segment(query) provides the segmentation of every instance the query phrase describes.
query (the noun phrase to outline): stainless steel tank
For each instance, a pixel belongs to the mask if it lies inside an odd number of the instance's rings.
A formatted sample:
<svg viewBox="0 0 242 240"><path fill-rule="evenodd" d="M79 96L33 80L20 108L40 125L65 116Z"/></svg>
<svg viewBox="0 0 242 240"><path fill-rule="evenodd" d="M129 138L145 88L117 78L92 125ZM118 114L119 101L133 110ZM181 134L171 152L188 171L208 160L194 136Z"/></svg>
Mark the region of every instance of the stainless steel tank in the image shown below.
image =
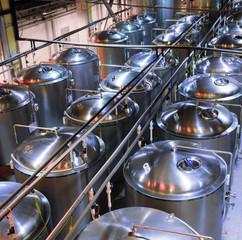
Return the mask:
<svg viewBox="0 0 242 240"><path fill-rule="evenodd" d="M219 35L230 34L237 35L241 35L242 33L242 25L238 24L229 24L225 25L219 28Z"/></svg>
<svg viewBox="0 0 242 240"><path fill-rule="evenodd" d="M233 49L238 50L242 48L242 38L240 34L239 35L235 34L229 34L229 33L221 36L217 36L211 39L209 43L208 42L208 47L215 48L229 49ZM214 53L217 54L217 52Z"/></svg>
<svg viewBox="0 0 242 240"><path fill-rule="evenodd" d="M174 21L180 17L181 16L176 13L179 12L182 14L182 12L186 13L186 11L185 9L183 10L180 8L189 8L190 4L190 2L189 0L185 1L169 0L155 0L156 11L156 15L158 26L161 27L165 28L174 23ZM158 8L161 7L163 8ZM181 9L176 9L179 8Z"/></svg>
<svg viewBox="0 0 242 240"><path fill-rule="evenodd" d="M14 150L17 146L16 139L15 141L14 127L12 127L16 124L24 124L22 125L36 124L35 117L35 106L33 100L34 96L28 90L21 86L4 84L0 84L0 133L1 131L0 140L0 165L8 165L11 159L10 155ZM20 143L29 136L29 130L21 128L17 128L16 130L19 144Z"/></svg>
<svg viewBox="0 0 242 240"><path fill-rule="evenodd" d="M173 72L173 71L178 64L178 60L174 57L169 54L167 54L157 65L154 69L154 73L161 78L163 83L167 83L166 82L171 76ZM144 50L132 56L125 64L129 66L140 71L146 67L150 64L158 57L156 52L154 51L148 50Z"/></svg>
<svg viewBox="0 0 242 240"><path fill-rule="evenodd" d="M221 73L226 74L229 76L231 76L241 82L242 66L242 59L234 55L226 54L216 54L214 55L210 55L202 58L198 60L195 66L195 72L196 74L201 73Z"/></svg>
<svg viewBox="0 0 242 240"><path fill-rule="evenodd" d="M39 110L37 113L37 117L39 125L49 127L62 125L62 117L64 111L68 105L68 99L71 99L66 94L66 88L70 87L70 75L68 70L60 66L57 66L53 64L41 64L36 66L30 67L23 70L17 75L16 83L24 86L35 94L36 100L39 106Z"/></svg>
<svg viewBox="0 0 242 240"><path fill-rule="evenodd" d="M89 224L80 232L76 236L73 240L94 240L92 239L101 240L101 239L110 240L116 239L123 240L134 240L143 239L162 240L166 240L170 239L175 240L185 240L189 238L187 236L164 232L147 229L135 228L135 232L133 235L132 232L133 226L142 226L187 234L197 235L192 237L190 235L189 240L203 240L197 237L198 233L186 223L173 215L175 214L169 214L152 208L136 207L129 207L120 209L107 213Z"/></svg>
<svg viewBox="0 0 242 240"><path fill-rule="evenodd" d="M72 152L47 175L40 183L37 187L48 199L51 204L53 228L72 205L75 200L81 193L85 187L102 166L105 162L104 151L104 144L102 140L93 134L89 134L85 140L87 148L85 149L83 142L77 145ZM12 156L16 180L19 182L23 182L36 170L41 166L43 162L53 155L60 146L77 131L77 128L67 127L60 127L57 132L45 131L36 132L23 142L15 151ZM88 203L88 198L86 197L79 206L73 215L73 223L77 220L79 216ZM58 239L64 239L65 234L69 232L69 223L62 231L60 235L58 235ZM91 217L89 213L84 219L82 227L86 224L91 221ZM55 161L67 148L66 146L51 162ZM100 179L100 182L95 185L94 188L99 187L103 179ZM79 138L80 134L75 137L73 141Z"/></svg>
<svg viewBox="0 0 242 240"><path fill-rule="evenodd" d="M143 40L142 27L138 23L127 21L123 21L121 22L115 23L110 26L109 29L112 30L119 31L123 33L128 36L128 44L134 45L138 45L143 44Z"/></svg>
<svg viewBox="0 0 242 240"><path fill-rule="evenodd" d="M116 110L110 113L99 125L99 126L94 129L93 133L101 137L105 144L105 148L107 158L113 153L130 130L134 124L137 119L137 115L139 111L139 106L133 101L129 98L128 98L117 106ZM90 94L82 97L77 100L70 105L65 112L66 124L73 126L82 126L98 112L116 93L102 92L98 94ZM115 99L111 101L111 102L95 119L91 124L100 119L109 108L115 103ZM117 161L122 155L122 149L119 155L118 154ZM117 101L119 98L117 96Z"/></svg>
<svg viewBox="0 0 242 240"><path fill-rule="evenodd" d="M233 78L225 75L219 74L198 74L185 79L178 87L178 92L181 97L177 99L184 100L190 99L197 100L214 101L223 102L229 104L236 104L241 105L242 89L242 84L241 84ZM236 114L239 120L240 118L240 112L241 108L227 105L225 107Z"/></svg>
<svg viewBox="0 0 242 240"><path fill-rule="evenodd" d="M130 95L129 95L131 99L139 105L140 109L139 114L141 115L149 106L156 96L159 91L161 90L162 84L161 79L155 74L148 74L144 81L141 82L133 91ZM107 76L101 83L101 86L100 84L102 90L108 92L117 92L121 89L127 85L129 86L125 89L127 90L131 88L137 81L137 80L130 84L129 84L134 78L140 79L138 76L140 72L135 70L132 70L126 68L115 71ZM146 123L150 115L151 114L147 114L145 120L146 118L145 123Z"/></svg>
<svg viewBox="0 0 242 240"><path fill-rule="evenodd" d="M74 81L73 86L74 89L97 90L99 86L99 68L98 55L92 51L88 49L80 48L71 48L57 53L53 56L51 60L56 63L59 64L72 72L72 77ZM82 92L73 91L72 93L74 100L84 95L84 93Z"/></svg>
<svg viewBox="0 0 242 240"><path fill-rule="evenodd" d="M128 37L128 42L126 42L130 45L139 45L144 44L143 35L143 31L142 27L138 23L127 21L123 21L121 22L115 23L110 26L109 29L119 31L127 35ZM126 50L127 58L128 58L139 51L140 50L134 49L128 49Z"/></svg>
<svg viewBox="0 0 242 240"><path fill-rule="evenodd" d="M240 12L233 12L226 20L227 23L236 23L241 25L242 23L242 13Z"/></svg>
<svg viewBox="0 0 242 240"><path fill-rule="evenodd" d="M156 19L149 15L145 13L143 14L139 14L131 16L128 19L129 21L137 23L143 28L143 41L144 45L150 45L153 38L153 34L152 29L155 27Z"/></svg>
<svg viewBox="0 0 242 240"><path fill-rule="evenodd" d="M9 229L11 228L9 223L9 219L6 217L3 218L0 223L0 239L5 239L3 240L12 239L20 240L23 239L33 240L35 239L42 240L46 239L51 230L50 225L50 217L51 211L49 202L43 194L36 190L34 190L24 198L11 212L14 220L14 225L15 237L14 239L14 234L11 234ZM22 185L15 182L10 182L0 181L0 204L16 190Z"/></svg>
<svg viewBox="0 0 242 240"><path fill-rule="evenodd" d="M185 101L181 102L178 102L170 106L157 117L157 126L158 124L157 137L158 140L179 140L194 141L198 142L201 147L211 149L232 152L234 156L233 164L236 157L237 148L237 134L238 120L236 115L219 104L215 105L211 103L207 103L192 101ZM225 159L227 164L230 165L230 159L226 156L222 155Z"/></svg>
<svg viewBox="0 0 242 240"><path fill-rule="evenodd" d="M174 146L178 145L192 147L197 145L193 143L184 141L160 141L146 146L134 154L131 158L127 160L124 170L126 199L128 206L137 206L150 207L165 211L174 213L175 215L183 220L201 234L211 236L217 240L221 240L224 206L224 194L227 165L223 159L211 153L207 153L191 150L186 150L177 148L174 152Z"/></svg>
<svg viewBox="0 0 242 240"><path fill-rule="evenodd" d="M125 49L123 48L107 48L99 46L97 50L97 53L101 62L101 64L124 65L126 58ZM127 44L128 40L128 36L125 34L121 32L113 30L107 30L95 33L90 37L90 41L94 43L109 44ZM101 79L105 78L108 74L118 69L115 67L110 66L106 66L101 68Z"/></svg>

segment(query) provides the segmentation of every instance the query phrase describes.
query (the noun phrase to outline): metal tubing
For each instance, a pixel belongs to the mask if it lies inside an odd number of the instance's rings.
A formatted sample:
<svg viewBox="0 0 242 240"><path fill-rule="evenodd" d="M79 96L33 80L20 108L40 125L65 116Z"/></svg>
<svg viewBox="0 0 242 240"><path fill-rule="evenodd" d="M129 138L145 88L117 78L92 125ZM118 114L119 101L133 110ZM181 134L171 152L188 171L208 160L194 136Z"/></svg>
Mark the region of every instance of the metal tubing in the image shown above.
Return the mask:
<svg viewBox="0 0 242 240"><path fill-rule="evenodd" d="M134 229L138 228L150 230L158 231L174 234L186 236L190 237L194 237L202 239L204 239L215 240L211 237L205 236L200 235L190 234L179 232L172 231L161 229L153 228L145 226L135 225L134 225L132 229L132 234L135 238L135 234L136 230Z"/></svg>
<svg viewBox="0 0 242 240"><path fill-rule="evenodd" d="M196 150L203 151L211 153L216 153L225 154L230 156L230 169L229 186L229 192L231 189L231 185L232 171L233 155L231 152L216 150L209 149L199 148L192 147L186 146L176 145L173 147L173 151L174 151L178 148L185 149Z"/></svg>
<svg viewBox="0 0 242 240"><path fill-rule="evenodd" d="M36 51L45 47L49 46L50 44L50 42L44 41L42 41L46 43L44 44L39 46L31 49L29 50L16 55L0 63L0 66L2 66L12 62L20 58ZM100 22L113 17L114 16L107 16L109 17L105 17L96 21L92 22L88 24L83 27L79 28L68 33L60 36L53 40L62 39L73 34L83 30ZM131 8L126 8L122 10L114 13L115 15L118 14L119 14L130 9ZM23 38L19 38L15 40L23 40ZM30 41L32 41L31 39Z"/></svg>
<svg viewBox="0 0 242 240"><path fill-rule="evenodd" d="M18 144L17 136L16 127L30 128L44 130L50 131L54 131L57 136L58 136L58 127L47 128L45 127L32 126L28 125L14 124L13 129L14 127L14 133L16 144Z"/></svg>
<svg viewBox="0 0 242 240"><path fill-rule="evenodd" d="M113 16L113 19L116 23L118 21L116 15L115 16L112 10L112 9L109 4L106 0L102 0L102 1L107 9L110 15Z"/></svg>
<svg viewBox="0 0 242 240"><path fill-rule="evenodd" d="M126 89L130 84L136 80L143 74L140 80L136 82L133 86L120 97L115 104L111 107L107 111L102 117L86 130L86 132L78 139L52 163L49 168L42 172L38 178L36 179L16 197L0 214L0 222L5 215L9 213L10 209L11 209L17 205L21 199L25 197L38 183L40 181L48 175L48 173L60 163L63 159L76 145L80 143L82 139L86 137L100 122L104 120L106 116L114 110L118 104L122 102L139 84L153 69L163 57L161 53L150 65L146 67L131 81L122 89L114 95L114 97L109 100L93 117L65 142L47 161L43 163L41 167L34 172L21 186L2 203L0 207L1 209L5 205L18 193L29 183L35 178L35 177L66 145L69 142L79 133L89 125L102 110L110 104L113 99L114 99ZM148 70L144 73L142 72Z"/></svg>
<svg viewBox="0 0 242 240"><path fill-rule="evenodd" d="M72 214L76 207L78 206L90 189L95 183L98 179L107 169L119 152L117 148L103 166L91 180L80 195L73 204L60 221L53 231L52 231L47 239L53 239L60 230L65 223ZM173 74L164 86L160 92L153 101L143 114L141 116L135 124L127 135L123 140L119 146L119 148L122 148L130 137L136 130L138 126L144 117L152 107L158 100L165 90L174 76L176 75L187 61L189 58L187 57L181 64ZM152 119L155 114L156 110L154 112L150 118L145 125L140 134L142 134L145 130L149 124L150 120ZM119 165L117 168L117 165L121 162L119 162L110 174L111 174L114 170L119 168ZM110 175L106 178L108 183L112 176L109 178ZM98 191L94 197L94 200L95 198L96 200ZM129 149L132 150L132 144ZM104 184L99 188L100 190L102 186L105 186L105 184ZM139 140L139 136L138 135L137 140L138 141ZM136 141L134 140L133 144ZM157 110L159 107L158 105ZM124 158L123 156L122 159Z"/></svg>

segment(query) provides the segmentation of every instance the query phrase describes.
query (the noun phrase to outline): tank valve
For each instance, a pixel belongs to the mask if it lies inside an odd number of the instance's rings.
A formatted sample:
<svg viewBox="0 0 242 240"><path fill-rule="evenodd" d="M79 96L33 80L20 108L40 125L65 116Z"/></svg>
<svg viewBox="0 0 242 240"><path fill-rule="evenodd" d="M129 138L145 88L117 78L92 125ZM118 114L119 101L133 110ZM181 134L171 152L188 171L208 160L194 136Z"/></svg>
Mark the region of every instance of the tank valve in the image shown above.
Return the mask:
<svg viewBox="0 0 242 240"><path fill-rule="evenodd" d="M67 118L64 116L62 119L63 124L66 125L67 123Z"/></svg>
<svg viewBox="0 0 242 240"><path fill-rule="evenodd" d="M10 211L8 215L7 216L8 220L9 218L9 222L10 228L8 230L8 234L6 235L11 235L12 239L16 239L16 236L14 222L13 215L11 209L9 209Z"/></svg>
<svg viewBox="0 0 242 240"><path fill-rule="evenodd" d="M143 137L141 137L138 142L138 146L141 148L145 146L145 141Z"/></svg>
<svg viewBox="0 0 242 240"><path fill-rule="evenodd" d="M35 112L37 112L39 110L39 106L38 103L35 103L33 107Z"/></svg>
<svg viewBox="0 0 242 240"><path fill-rule="evenodd" d="M87 155L87 146L86 139L83 139L82 143L83 147L82 153L83 153L84 158L84 162L87 163L88 156Z"/></svg>
<svg viewBox="0 0 242 240"><path fill-rule="evenodd" d="M96 214L96 209L95 211L96 207L96 203L94 203L90 209L91 215L93 219L93 221L96 217L95 218ZM92 187L89 191L89 202L91 202L95 194L95 192L93 188Z"/></svg>
<svg viewBox="0 0 242 240"><path fill-rule="evenodd" d="M74 86L74 79L70 79L70 86Z"/></svg>
<svg viewBox="0 0 242 240"><path fill-rule="evenodd" d="M150 141L152 144L153 140L153 125L154 127L153 121L150 121L149 130L150 128Z"/></svg>
<svg viewBox="0 0 242 240"><path fill-rule="evenodd" d="M111 210L112 205L111 198L111 192L113 188L113 184L109 181L106 185L106 190L108 201L108 206L110 212Z"/></svg>

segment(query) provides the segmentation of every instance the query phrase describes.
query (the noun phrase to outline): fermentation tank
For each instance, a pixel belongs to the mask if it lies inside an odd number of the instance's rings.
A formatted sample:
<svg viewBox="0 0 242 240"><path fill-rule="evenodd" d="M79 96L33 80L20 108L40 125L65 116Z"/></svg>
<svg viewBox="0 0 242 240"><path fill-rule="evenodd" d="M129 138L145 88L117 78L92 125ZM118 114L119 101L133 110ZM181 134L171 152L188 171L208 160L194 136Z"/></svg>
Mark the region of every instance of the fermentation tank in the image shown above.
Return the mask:
<svg viewBox="0 0 242 240"><path fill-rule="evenodd" d="M99 70L98 55L92 51L88 49L80 48L71 48L57 53L53 56L51 60L56 63L59 64L72 72L72 77L74 81L73 84L73 88L76 89L93 90L97 90L99 86ZM83 96L84 94L83 92L73 91L72 94L75 101L79 97Z"/></svg>
<svg viewBox="0 0 242 240"><path fill-rule="evenodd" d="M131 99L139 105L140 109L139 113L140 115L144 113L144 112L149 106L156 96L157 94L161 89L162 85L161 80L156 74L151 74L151 73L147 75L147 76L133 91L130 95L129 95ZM136 82L140 79L139 74L141 72L124 68L116 71L110 74L102 81L100 86L103 91L110 92L117 92L121 89L127 86L125 90L129 90L132 86L134 86ZM144 123L146 123L150 115L148 113L144 119ZM136 78L136 80L132 83L129 82Z"/></svg>
<svg viewBox="0 0 242 240"><path fill-rule="evenodd" d="M102 65L103 64L120 65L124 65L126 58L125 49L123 48L110 48L99 46L97 52ZM106 31L97 32L93 34L90 38L91 43L110 44L127 44L128 42L128 36L125 34L121 32L113 30L104 30ZM101 69L101 79L105 78L108 74L118 69L116 67L108 66L103 66Z"/></svg>
<svg viewBox="0 0 242 240"><path fill-rule="evenodd" d="M29 125L30 124L36 124L35 117L36 112L35 111L36 106L33 101L34 95L22 86L4 84L0 84L0 133L0 165L8 165L11 159L10 155L14 150L17 146L14 131L14 125L17 124ZM29 131L25 129L21 128L16 129L18 143L20 143L29 136Z"/></svg>
<svg viewBox="0 0 242 240"><path fill-rule="evenodd" d="M186 223L173 215L175 214L169 214L152 208L136 207L129 207L120 209L107 213L89 224L80 232L77 235L73 240L104 240L112 240L116 239L123 240L136 240L141 239L164 240L170 239L175 240L203 240L200 238L198 238L198 233ZM132 230L135 225L170 231L195 235L189 237L184 235L180 235L171 233L158 231L147 229L135 228L135 233L132 233Z"/></svg>
<svg viewBox="0 0 242 240"><path fill-rule="evenodd" d="M69 71L61 66L57 66L53 64L41 64L22 70L18 75L16 81L19 85L23 85L35 94L36 100L39 106L39 110L37 113L37 117L39 125L43 127L61 126L63 113L68 105L68 94L72 94L70 93L66 94L66 88L71 87L70 76Z"/></svg>
<svg viewBox="0 0 242 240"><path fill-rule="evenodd" d="M234 159L236 158L237 134L238 120L236 115L228 110L224 107L218 104L190 101L185 101L181 102L178 102L170 106L158 116L157 121L158 128L157 133L157 140L183 140L196 142L200 144L202 148L205 148L230 152L234 154ZM227 156L222 155L225 159L226 163L230 166L230 162Z"/></svg>
<svg viewBox="0 0 242 240"><path fill-rule="evenodd" d="M143 36L143 31L142 27L138 23L127 21L123 21L121 22L115 23L110 26L109 29L119 31L127 35L128 37L128 44L131 45L140 45L144 43ZM126 50L127 54L127 58L128 58L139 51L139 50L132 49L128 49Z"/></svg>
<svg viewBox="0 0 242 240"><path fill-rule="evenodd" d="M150 45L153 38L152 37L153 34L152 29L155 27L156 19L149 15L145 13L143 14L139 14L131 16L128 19L129 21L137 23L143 28L143 39L144 45Z"/></svg>
<svg viewBox="0 0 242 240"><path fill-rule="evenodd" d="M199 74L206 73L222 73L236 77L237 74L241 74L242 72L242 59L234 55L221 53L223 54L221 54L209 55L198 60L195 66L195 73L201 73ZM239 75L238 76L240 79Z"/></svg>
<svg viewBox="0 0 242 240"><path fill-rule="evenodd" d="M18 240L22 239L31 240L36 240L34 239L42 240L46 239L51 229L50 226L50 217L51 211L49 202L43 194L36 190L34 190L26 196L23 200L14 207L11 211L14 221L14 227L15 235L10 233L10 227L9 220L6 216L0 222L0 238L5 240L10 239L14 239ZM16 190L22 185L15 182L10 182L0 181L0 204Z"/></svg>
<svg viewBox="0 0 242 240"><path fill-rule="evenodd" d="M142 148L127 160L124 169L125 187L127 206L133 206L150 207L172 213L183 220L202 235L210 236L217 240L221 240L224 206L224 195L227 165L223 159L212 153L206 153L174 146L196 147L195 143L183 141L172 141L170 140L153 143Z"/></svg>
<svg viewBox="0 0 242 240"><path fill-rule="evenodd" d="M41 181L37 187L48 199L50 203L52 211L52 217L53 227L57 224L66 212L71 206L92 178L95 175L105 162L104 151L104 144L102 140L93 134L89 134L85 139L85 140L80 143ZM12 156L16 180L19 182L23 182L39 168L48 159L77 131L77 128L67 127L61 127L54 131L45 131L35 132L18 147ZM78 218L79 216L88 204L87 196L75 211L72 217L74 223ZM69 232L69 223L62 231L60 235L58 235L58 239L64 239L65 234ZM66 146L51 160L50 164L54 162L63 152L67 150L68 146ZM81 228L92 219L89 213L85 218L83 224L79 227ZM105 176L102 176L99 183L93 186L96 190L101 184ZM82 135L79 133L70 144L76 140Z"/></svg>
<svg viewBox="0 0 242 240"><path fill-rule="evenodd" d="M133 101L129 98L127 98L117 106L115 110L110 113L93 131L93 133L101 137L105 143L106 156L109 157L117 148L121 142L133 126L137 119L137 115L139 111L139 106ZM120 98L112 99L116 93L102 92L98 94L89 94L78 99L73 104L69 106L65 112L66 124L73 126L82 126L96 114L107 102L111 101L101 112L90 124L91 125L103 116L110 107L114 105L116 100ZM118 160L122 155L122 150L116 159Z"/></svg>
<svg viewBox="0 0 242 240"><path fill-rule="evenodd" d="M178 87L178 92L181 100L187 100L187 99L211 101L216 101L227 104L235 104L240 105L241 103L242 89L242 85L237 81L233 78L225 75L219 74L198 74L185 79ZM231 111L236 113L239 120L240 118L240 113L242 108L228 105L224 106Z"/></svg>

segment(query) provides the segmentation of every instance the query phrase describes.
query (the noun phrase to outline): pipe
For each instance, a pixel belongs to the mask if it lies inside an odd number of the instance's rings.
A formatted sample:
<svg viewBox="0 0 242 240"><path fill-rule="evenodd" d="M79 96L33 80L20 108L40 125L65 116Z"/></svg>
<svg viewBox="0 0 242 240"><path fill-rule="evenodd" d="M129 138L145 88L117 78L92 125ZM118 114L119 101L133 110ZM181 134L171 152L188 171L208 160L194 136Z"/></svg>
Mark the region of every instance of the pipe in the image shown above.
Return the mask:
<svg viewBox="0 0 242 240"><path fill-rule="evenodd" d="M158 231L174 234L186 236L190 237L194 237L202 239L204 239L215 240L211 237L206 236L191 234L178 232L172 231L161 229L154 228L145 226L135 225L134 225L132 229L132 234L134 238L135 236L135 234L136 230L134 229L138 228L150 230Z"/></svg>
<svg viewBox="0 0 242 240"><path fill-rule="evenodd" d="M119 151L116 149L110 157L103 166L91 180L83 190L82 192L73 204L60 221L56 226L47 239L48 240L53 239L56 235L61 229L63 224L65 224L65 223L72 214L77 206L78 206L90 189L95 183L98 179L107 169L114 159L118 154ZM122 148L131 136L136 130L140 123L144 117L150 110L154 104L158 101L165 90L168 87L169 83L173 78L180 70L187 61L189 58L187 57L181 64L166 83L159 94L156 97L151 104L145 111L138 120L127 135L120 144L119 147ZM123 161L120 160L110 174L106 179L99 189L94 197L94 201L93 202L95 201L98 195L97 195L100 189L104 188L106 183L111 179L113 171L119 168L119 167ZM125 159L127 151L131 151L132 150L132 146L134 146L138 140L139 140L140 136L137 136L137 137L134 141L130 147L126 152L122 159ZM153 117L155 114L155 110L154 112L141 131L141 135L144 132L150 121ZM83 216L84 212L83 213L81 216Z"/></svg>
<svg viewBox="0 0 242 240"><path fill-rule="evenodd" d="M149 73L163 57L161 53L150 65L145 67L141 72L122 89L114 95L114 97L109 100L97 113L80 128L68 139L60 147L51 157L42 164L40 168L35 171L30 177L1 204L0 209L5 205L12 199L13 199L15 195L24 189L10 204L0 213L0 222L5 215L9 213L10 209L11 209L17 205L21 199L27 195L38 183L40 181L47 176L49 172L59 164L62 160L76 145L80 143L82 139L86 137L100 122L104 120L106 116L114 110L118 104L122 102L140 83ZM65 151L49 166L49 168L42 172L39 177L32 182L27 188L23 188L30 183L41 170L48 165L48 164L70 141L74 139L77 134L78 134L90 124L102 111L104 109L120 94L132 83L139 78L143 73L143 76L128 90L121 96L113 106L109 108L109 109L100 119L90 126L84 134L78 139ZM147 71L144 74L143 71Z"/></svg>
<svg viewBox="0 0 242 240"><path fill-rule="evenodd" d="M0 63L0 66L2 66L12 62L22 57L34 52L50 45L50 42L44 41L42 41L46 43L44 44L26 51L18 54ZM83 27L79 28L68 33L60 36L54 39L54 40L66 38L66 37L83 30L96 24L100 22L113 17L114 16L110 16L103 18L96 21L92 22L88 24ZM122 10L118 12L113 13L116 14L114 15L121 13L130 9L131 8L127 8ZM19 38L15 40L24 40L21 38ZM61 44L62 44L61 40L60 43ZM31 39L30 41L32 41Z"/></svg>
<svg viewBox="0 0 242 240"><path fill-rule="evenodd" d="M230 152L217 150L207 149L191 147L187 146L175 145L172 150L172 151L176 152L174 151L178 148L185 149L196 150L203 151L211 153L218 153L228 155L230 156L230 168L229 185L229 191L231 191L231 186L232 182L231 177L232 179L232 174L233 158L233 154Z"/></svg>
<svg viewBox="0 0 242 240"><path fill-rule="evenodd" d="M115 17L111 7L110 6L106 0L102 0L103 3L107 9L110 15L113 16L113 19L116 23L118 20L115 14Z"/></svg>

